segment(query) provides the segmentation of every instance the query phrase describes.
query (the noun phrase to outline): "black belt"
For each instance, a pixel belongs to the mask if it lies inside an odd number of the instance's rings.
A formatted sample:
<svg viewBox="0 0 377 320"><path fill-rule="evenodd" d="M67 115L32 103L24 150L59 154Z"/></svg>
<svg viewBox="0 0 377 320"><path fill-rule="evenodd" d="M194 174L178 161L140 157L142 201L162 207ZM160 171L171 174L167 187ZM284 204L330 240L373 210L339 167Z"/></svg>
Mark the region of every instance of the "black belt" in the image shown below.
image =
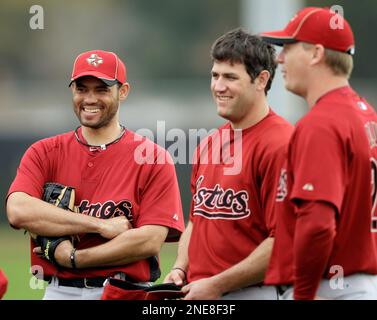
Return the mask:
<svg viewBox="0 0 377 320"><path fill-rule="evenodd" d="M81 278L71 279L55 278L56 281L58 281L58 285L61 286L73 287L80 288L99 288L104 286L104 282L106 281L107 277L97 277L95 278ZM50 284L51 282L53 280L50 280Z"/></svg>

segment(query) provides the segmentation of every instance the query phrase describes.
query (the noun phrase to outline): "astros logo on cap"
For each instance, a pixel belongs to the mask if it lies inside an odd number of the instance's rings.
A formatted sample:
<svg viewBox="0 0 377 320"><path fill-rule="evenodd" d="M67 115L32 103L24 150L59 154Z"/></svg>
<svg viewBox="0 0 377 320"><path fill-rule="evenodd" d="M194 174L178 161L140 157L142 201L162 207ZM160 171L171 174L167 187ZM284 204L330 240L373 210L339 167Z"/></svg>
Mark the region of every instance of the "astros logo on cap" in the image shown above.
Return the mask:
<svg viewBox="0 0 377 320"><path fill-rule="evenodd" d="M88 64L92 65L96 67L97 67L101 64L103 63L103 59L99 56L97 54L93 54L88 58L87 59Z"/></svg>

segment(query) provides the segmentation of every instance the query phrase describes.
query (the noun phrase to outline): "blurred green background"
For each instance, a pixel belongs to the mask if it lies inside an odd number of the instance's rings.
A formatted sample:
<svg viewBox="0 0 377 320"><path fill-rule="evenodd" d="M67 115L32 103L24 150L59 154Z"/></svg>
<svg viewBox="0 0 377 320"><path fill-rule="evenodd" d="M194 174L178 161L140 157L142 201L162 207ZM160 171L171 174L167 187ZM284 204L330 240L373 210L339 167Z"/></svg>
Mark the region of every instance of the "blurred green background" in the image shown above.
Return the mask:
<svg viewBox="0 0 377 320"><path fill-rule="evenodd" d="M365 0L346 0L340 1L316 0L161 0L157 1L143 0L68 0L64 1L42 0L0 0L0 196L3 203L21 157L29 145L39 139L74 129L78 124L71 107L71 95L68 85L73 61L80 52L93 49L113 50L125 61L131 89L128 99L121 107L121 122L134 131L147 127L156 133L156 122L163 119L167 129L179 128L187 134L189 129L213 129L224 122L216 114L209 89L211 63L209 53L213 41L228 30L241 26L254 33L283 28L294 11L307 5L324 6L340 5L355 34L356 41L355 70L350 84L372 104L377 106L377 66L375 62L377 43L372 36L377 27L377 1ZM31 275L29 271L29 241L22 231L15 231L8 226L4 206L0 213L0 266L9 277L9 287L5 299L41 299L44 290L30 290ZM303 101L284 91L278 71L269 96L273 109L293 123L306 111ZM176 167L186 219L188 214L190 201L190 160L192 155L187 152L186 163L177 163ZM29 11L32 5L41 5L44 13L44 30L32 30L29 23L32 15ZM163 275L169 270L174 261L176 245L165 245L161 257ZM279 92L288 99L273 98Z"/></svg>

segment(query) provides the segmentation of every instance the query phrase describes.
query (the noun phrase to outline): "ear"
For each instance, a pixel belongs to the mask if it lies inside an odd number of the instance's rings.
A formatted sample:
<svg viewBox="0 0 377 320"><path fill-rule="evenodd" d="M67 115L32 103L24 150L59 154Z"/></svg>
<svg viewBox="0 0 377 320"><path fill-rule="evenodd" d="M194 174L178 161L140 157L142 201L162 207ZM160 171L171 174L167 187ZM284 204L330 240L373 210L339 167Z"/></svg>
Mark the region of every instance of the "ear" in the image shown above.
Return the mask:
<svg viewBox="0 0 377 320"><path fill-rule="evenodd" d="M265 70L262 70L258 76L255 81L257 88L258 91L264 91L270 78L270 74L269 71Z"/></svg>
<svg viewBox="0 0 377 320"><path fill-rule="evenodd" d="M76 82L74 81L69 85L71 86L69 86L72 92L73 93L74 93L76 86Z"/></svg>
<svg viewBox="0 0 377 320"><path fill-rule="evenodd" d="M129 82L128 84L127 82L123 84L119 89L119 99L120 101L124 101L127 98L130 88Z"/></svg>
<svg viewBox="0 0 377 320"><path fill-rule="evenodd" d="M310 63L310 65L314 65L317 64L323 60L324 60L325 56L325 50L324 46L320 44L317 44L313 46L312 57Z"/></svg>

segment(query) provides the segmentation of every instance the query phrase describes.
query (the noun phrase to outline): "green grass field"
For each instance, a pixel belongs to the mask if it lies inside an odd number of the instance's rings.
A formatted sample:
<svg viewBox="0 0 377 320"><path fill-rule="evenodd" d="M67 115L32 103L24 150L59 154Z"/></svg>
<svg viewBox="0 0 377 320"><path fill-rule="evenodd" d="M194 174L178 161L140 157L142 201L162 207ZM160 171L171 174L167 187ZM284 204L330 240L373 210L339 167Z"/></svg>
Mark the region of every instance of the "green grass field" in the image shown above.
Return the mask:
<svg viewBox="0 0 377 320"><path fill-rule="evenodd" d="M24 234L21 230L17 231L12 229L6 225L0 225L0 266L8 277L8 289L3 299L8 300L30 300L41 299L44 293L44 289L31 289L37 287L35 278L30 274L30 264L29 241L28 236ZM162 276L160 278L157 283L161 282L172 266L175 260L177 245L176 243L171 244L169 243L164 245L160 256Z"/></svg>

